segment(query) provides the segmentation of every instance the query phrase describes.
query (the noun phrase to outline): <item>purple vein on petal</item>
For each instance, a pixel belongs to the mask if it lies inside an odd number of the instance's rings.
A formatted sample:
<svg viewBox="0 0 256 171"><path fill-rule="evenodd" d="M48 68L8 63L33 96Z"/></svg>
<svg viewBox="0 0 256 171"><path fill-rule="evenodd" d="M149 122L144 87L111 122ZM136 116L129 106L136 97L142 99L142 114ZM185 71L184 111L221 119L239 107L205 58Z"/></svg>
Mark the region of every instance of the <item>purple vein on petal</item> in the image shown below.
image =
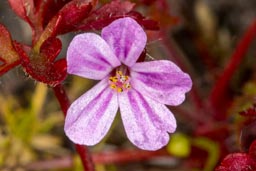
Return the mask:
<svg viewBox="0 0 256 171"><path fill-rule="evenodd" d="M145 84L149 87L153 88L157 90L161 90L163 89L168 90L168 89L170 90L175 87L183 88L182 87L182 85L187 85L187 78L185 77L180 77L180 73L165 73L161 74L157 73L144 73L140 72L139 75L137 75L136 79L139 80Z"/></svg>
<svg viewBox="0 0 256 171"><path fill-rule="evenodd" d="M189 91L191 89L192 83L190 78L188 74L178 71L174 71L170 73L166 72L149 72L135 71L131 70L131 79L132 77L131 83L132 87L145 96L151 97L153 99L163 104L174 105L178 105L182 103L185 99L185 93Z"/></svg>
<svg viewBox="0 0 256 171"><path fill-rule="evenodd" d="M147 38L145 33L141 26L134 20L128 17L116 20L108 26L102 29L102 36L105 41L107 42L121 62L128 66L132 66L136 62L143 50L146 44Z"/></svg>
<svg viewBox="0 0 256 171"><path fill-rule="evenodd" d="M143 114L138 105L138 100L137 102L134 96L135 95L131 93L131 91L126 95L128 95L128 99L130 104L131 104L132 108L131 109L134 114L135 119L136 121L136 125L143 130L142 131L141 133L143 134L144 141L148 141L148 138L146 134L145 134L147 130L146 125L141 122L143 119L144 114ZM137 144L138 144L138 142L134 142Z"/></svg>
<svg viewBox="0 0 256 171"><path fill-rule="evenodd" d="M76 36L71 42L68 48L67 53L67 67L68 73L80 76L91 79L100 80L104 78L113 68L118 66L121 64L120 62L104 39L103 39L98 35L91 33L85 33Z"/></svg>
<svg viewBox="0 0 256 171"><path fill-rule="evenodd" d="M172 133L176 128L176 124L174 125L171 123L167 122L167 120L164 120L160 118L157 112L158 111L153 110L152 106L149 105L149 104L142 95L138 92L138 95L140 99L140 101L142 105L146 111L149 117L149 118L156 128L160 129L160 130ZM158 103L159 107L161 106L161 108L166 108L166 113L167 111L170 115L169 118L175 119L172 114L164 105L157 102L153 102L156 104Z"/></svg>
<svg viewBox="0 0 256 171"><path fill-rule="evenodd" d="M80 111L78 117L71 123L70 123L71 125L75 123L79 120L81 120L81 117L85 114L86 114L90 113L93 109L97 111L96 114L99 115L98 113L104 113L106 109L106 106L100 105L102 106L97 106L97 102L99 104L104 104L105 105L109 103L109 101L107 101L101 97L104 95L105 95L105 90L109 87L106 87L106 88L102 90L102 92L98 95L90 102L89 103L89 104L85 106L83 110ZM110 95L111 97L109 98L110 100L112 96L112 94L109 93L108 97ZM99 108L94 108L97 107ZM103 99L103 103L102 102ZM98 112L100 111L102 112Z"/></svg>
<svg viewBox="0 0 256 171"><path fill-rule="evenodd" d="M110 66L109 62L107 62L102 56L101 58L99 54L89 55L91 54L84 54L78 50L77 50L73 52L73 56L82 56L75 62L80 63L82 63L83 64L85 69L88 68L93 69L98 71L102 71L107 70L108 66ZM74 66L77 64L70 64ZM96 57L98 58L95 58Z"/></svg>
<svg viewBox="0 0 256 171"><path fill-rule="evenodd" d="M137 95L139 94L135 90L131 90L119 97L119 101L121 114L123 122L127 135L131 142L142 149L149 150L156 150L166 145L169 139L169 136L166 129L164 130L159 129L159 127L156 127L154 123L152 123L150 116L147 112L146 107L154 104L152 104L145 106L144 107L141 101L142 96ZM155 114L154 112L152 115Z"/></svg>
<svg viewBox="0 0 256 171"><path fill-rule="evenodd" d="M97 143L102 139L109 129L113 121L116 114L118 108L117 97L116 93L110 89L106 83L107 78L99 83L85 94L75 101L71 106L68 111L65 124L65 131L69 138L78 144L93 145Z"/></svg>
<svg viewBox="0 0 256 171"><path fill-rule="evenodd" d="M110 106L109 106L114 94L113 93L111 89L103 100L102 98L101 100L102 94L98 97L97 102L97 103L101 104L98 109L97 107L95 110L96 110L96 113L94 117L97 118L93 120L93 119L88 122L88 125L94 125L95 127L92 127L92 130L96 129L96 125L97 127L98 125L99 120ZM96 104L88 104L93 107ZM100 128L104 130L107 128L105 127ZM112 114L115 115L115 113Z"/></svg>

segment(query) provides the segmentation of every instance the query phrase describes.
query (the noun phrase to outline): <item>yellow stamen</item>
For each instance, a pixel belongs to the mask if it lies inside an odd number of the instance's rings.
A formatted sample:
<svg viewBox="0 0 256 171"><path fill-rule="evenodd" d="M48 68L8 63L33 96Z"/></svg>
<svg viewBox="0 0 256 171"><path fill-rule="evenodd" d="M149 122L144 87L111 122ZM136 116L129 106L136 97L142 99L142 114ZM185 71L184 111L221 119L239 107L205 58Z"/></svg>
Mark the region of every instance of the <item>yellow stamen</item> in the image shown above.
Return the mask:
<svg viewBox="0 0 256 171"><path fill-rule="evenodd" d="M112 82L117 82L118 80L118 79L115 75L114 77L110 77L109 80Z"/></svg>
<svg viewBox="0 0 256 171"><path fill-rule="evenodd" d="M121 87L118 87L117 89L117 93L118 91L119 93L124 91L123 90Z"/></svg>
<svg viewBox="0 0 256 171"><path fill-rule="evenodd" d="M123 72L118 70L117 69L116 74L117 75L109 77L109 81L110 87L111 88L120 93L131 88L131 86L129 82L129 76L125 75L123 75Z"/></svg>
<svg viewBox="0 0 256 171"><path fill-rule="evenodd" d="M112 89L116 89L117 88L115 84L111 84L110 86Z"/></svg>

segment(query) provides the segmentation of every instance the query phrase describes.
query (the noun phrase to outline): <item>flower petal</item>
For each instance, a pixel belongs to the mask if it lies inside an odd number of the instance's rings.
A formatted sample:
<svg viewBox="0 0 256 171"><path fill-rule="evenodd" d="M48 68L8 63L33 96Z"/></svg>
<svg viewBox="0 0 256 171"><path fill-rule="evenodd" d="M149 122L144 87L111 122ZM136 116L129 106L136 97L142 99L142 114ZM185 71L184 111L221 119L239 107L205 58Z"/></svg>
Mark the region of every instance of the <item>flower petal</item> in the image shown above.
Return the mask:
<svg viewBox="0 0 256 171"><path fill-rule="evenodd" d="M73 102L67 112L64 129L67 136L74 142L78 144L89 145L94 145L100 141L107 133L113 121L116 114L118 108L117 95L114 91L107 87L108 85L108 80L104 79L91 89L88 91L74 102Z"/></svg>
<svg viewBox="0 0 256 171"><path fill-rule="evenodd" d="M158 60L160 61L155 61L136 63L131 69L131 85L138 91L161 103L171 105L179 105L184 101L185 97L185 93L189 91L192 87L192 83L191 79L188 74L184 73L180 68L173 63L169 61L165 60Z"/></svg>
<svg viewBox="0 0 256 171"><path fill-rule="evenodd" d="M121 62L130 67L130 66L134 65L137 60L142 52L146 44L147 38L145 33L141 26L134 20L131 18L128 17L124 18L118 19L113 22L102 30L102 36L111 47L115 53L115 54L121 61Z"/></svg>
<svg viewBox="0 0 256 171"><path fill-rule="evenodd" d="M175 131L176 127L176 121L173 115L166 106L146 97L141 95L140 93L132 89L128 91L121 93L119 97L119 103L121 115L126 132L127 135L131 142L140 148L146 150L155 150L159 149L168 143L169 139L169 136L167 132L171 133Z"/></svg>
<svg viewBox="0 0 256 171"><path fill-rule="evenodd" d="M91 79L100 80L104 78L113 68L118 66L121 64L117 57L114 54L112 50L106 42L99 36L93 33L86 33L75 36L71 42L68 48L67 53L67 69L68 73L80 76Z"/></svg>

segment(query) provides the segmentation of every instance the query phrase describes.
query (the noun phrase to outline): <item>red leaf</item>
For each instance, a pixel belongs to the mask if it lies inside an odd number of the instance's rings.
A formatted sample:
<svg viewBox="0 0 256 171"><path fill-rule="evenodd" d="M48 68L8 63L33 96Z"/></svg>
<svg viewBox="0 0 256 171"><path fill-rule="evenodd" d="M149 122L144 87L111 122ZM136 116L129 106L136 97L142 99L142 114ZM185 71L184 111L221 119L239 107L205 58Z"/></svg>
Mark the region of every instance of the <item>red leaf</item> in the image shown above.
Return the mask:
<svg viewBox="0 0 256 171"><path fill-rule="evenodd" d="M250 117L256 117L256 103L254 104L253 105L253 106L247 109L246 110L239 113L240 115Z"/></svg>
<svg viewBox="0 0 256 171"><path fill-rule="evenodd" d="M58 14L53 17L44 30L44 31L37 42L36 43L33 49L38 52L43 42L50 37L54 37L60 34L63 34L73 30L88 14L92 8L93 3L95 2L92 0L74 0L64 6L58 13Z"/></svg>
<svg viewBox="0 0 256 171"><path fill-rule="evenodd" d="M62 47L61 41L57 38L53 37L48 38L45 42L44 42L40 48L40 53L45 57L49 59L49 61L54 61L54 60L60 52Z"/></svg>
<svg viewBox="0 0 256 171"><path fill-rule="evenodd" d="M124 17L124 15L128 13L134 8L135 4L128 1L127 1L114 0L109 3L106 4L98 9L94 11L82 22L78 28L80 30L87 30L94 29L99 30L101 29L112 22L114 20L118 18Z"/></svg>
<svg viewBox="0 0 256 171"><path fill-rule="evenodd" d="M58 12L63 6L71 1L72 0L46 0L48 1L43 0L37 1L39 0L35 0L35 3L37 14L38 12L41 19L43 28L46 27L46 26L49 22Z"/></svg>
<svg viewBox="0 0 256 171"><path fill-rule="evenodd" d="M14 12L24 20L27 22L31 25L30 15L33 14L34 10L34 4L33 0L8 0L9 3Z"/></svg>
<svg viewBox="0 0 256 171"><path fill-rule="evenodd" d="M83 30L84 31L94 29L99 30L111 23L113 21L119 18L127 17L131 17L135 19L139 23L147 29L154 30L159 29L158 26L157 22L153 21L154 20L149 20L144 17L139 13L134 11L132 11L135 5L135 4L128 1L126 1L114 0L98 9L94 11L79 25L77 29L79 30Z"/></svg>
<svg viewBox="0 0 256 171"><path fill-rule="evenodd" d="M41 54L34 51L30 49L26 49L20 44L16 43L15 46L16 49L21 56L22 59L21 62L25 72L31 76L32 78L36 80L47 84L51 86L55 86L64 80L67 74L66 69L67 69L66 64L66 60L64 59L59 60L55 62L51 60L49 60L48 56L44 56L46 55L45 53ZM45 49L43 49L48 46L44 45L46 46L42 48L44 52L48 51ZM58 54L55 51L54 54ZM57 51L59 50L56 47ZM49 51L53 51L51 50L53 49L49 50Z"/></svg>
<svg viewBox="0 0 256 171"><path fill-rule="evenodd" d="M90 13L93 6L92 1L93 0L73 0L62 8L59 12L59 14L61 17L61 19L58 25L57 26L57 34L61 34L66 33L75 29L78 24L87 17L89 13Z"/></svg>
<svg viewBox="0 0 256 171"><path fill-rule="evenodd" d="M245 123L245 126L242 128L240 137L241 147L244 151L248 152L249 148L252 143L256 138L256 120L253 120L248 123Z"/></svg>
<svg viewBox="0 0 256 171"><path fill-rule="evenodd" d="M69 2L73 0L70 0L34 0L35 5L36 9L36 13L40 13L37 15L39 15L42 22L42 25L44 29L50 21L54 16L58 14L58 13L64 6L68 4L91 3L92 6L94 6L97 4L97 0L74 0L72 1L74 2ZM71 9L69 12L73 12ZM79 5L78 6L79 8Z"/></svg>
<svg viewBox="0 0 256 171"><path fill-rule="evenodd" d="M136 21L146 29L149 30L159 30L158 22L150 19L146 19L144 16L139 13L135 11L132 11L126 15L135 19Z"/></svg>
<svg viewBox="0 0 256 171"><path fill-rule="evenodd" d="M256 163L248 154L244 153L232 153L234 154L230 154L224 158L220 165L214 170L217 171L255 171L256 169Z"/></svg>
<svg viewBox="0 0 256 171"><path fill-rule="evenodd" d="M252 158L256 161L256 138L251 145L249 150L249 154L251 157Z"/></svg>
<svg viewBox="0 0 256 171"><path fill-rule="evenodd" d="M2 25L0 25L0 73L1 75L6 72L20 63L20 60L19 55L16 51L13 46L11 37L7 29Z"/></svg>

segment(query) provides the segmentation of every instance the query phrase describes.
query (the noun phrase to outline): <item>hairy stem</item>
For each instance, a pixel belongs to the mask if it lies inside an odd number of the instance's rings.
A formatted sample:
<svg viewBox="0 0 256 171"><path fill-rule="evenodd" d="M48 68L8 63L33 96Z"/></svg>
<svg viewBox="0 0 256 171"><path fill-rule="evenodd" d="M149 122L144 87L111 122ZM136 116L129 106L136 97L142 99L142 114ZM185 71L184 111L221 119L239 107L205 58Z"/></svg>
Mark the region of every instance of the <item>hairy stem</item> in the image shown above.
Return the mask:
<svg viewBox="0 0 256 171"><path fill-rule="evenodd" d="M91 155L88 148L85 146L80 145L76 144L75 145L76 151L77 151L81 159L84 169L84 171L94 171L94 164L93 164ZM63 112L64 116L66 116L67 111L70 104L70 102L64 88L60 83L59 85L58 85L54 87L53 88L54 93L58 100L61 108Z"/></svg>

